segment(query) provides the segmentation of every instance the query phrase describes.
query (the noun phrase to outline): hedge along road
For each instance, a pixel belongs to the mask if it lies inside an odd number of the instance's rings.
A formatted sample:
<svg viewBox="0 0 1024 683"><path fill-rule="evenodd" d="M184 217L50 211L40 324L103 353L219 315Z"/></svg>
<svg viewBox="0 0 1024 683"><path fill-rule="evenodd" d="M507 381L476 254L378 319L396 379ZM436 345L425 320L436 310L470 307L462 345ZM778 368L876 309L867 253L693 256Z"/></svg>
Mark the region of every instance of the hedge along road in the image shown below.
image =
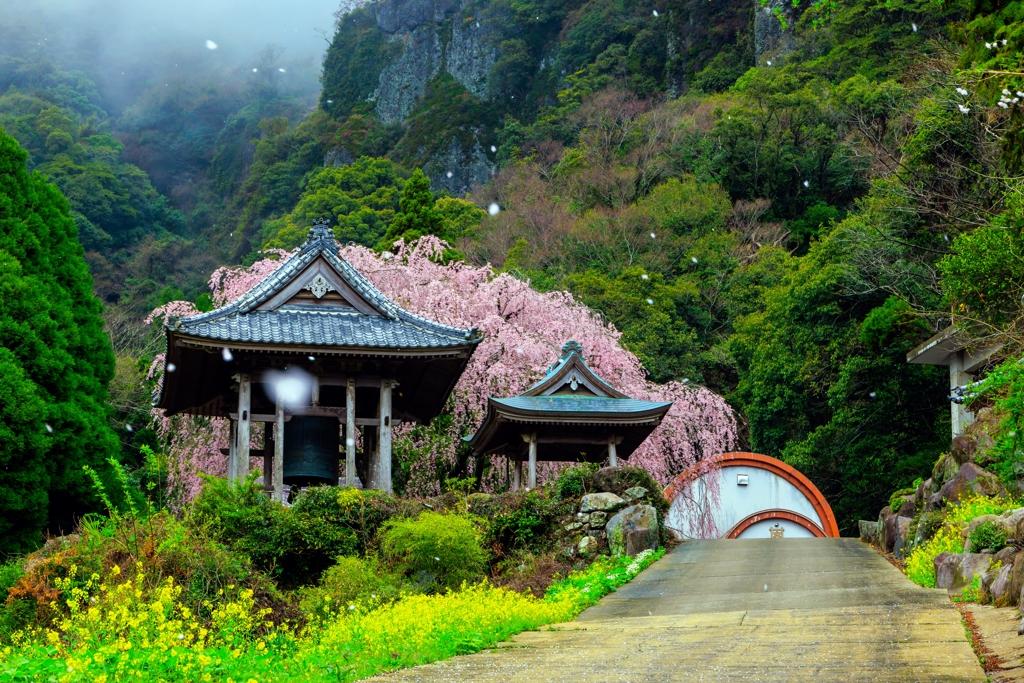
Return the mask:
<svg viewBox="0 0 1024 683"><path fill-rule="evenodd" d="M699 540L683 544L622 588L583 613L577 621L523 634L489 651L388 674L380 678L408 683L534 681L657 683L671 681L832 681L983 682L987 679L968 642L959 614L942 590L920 588L858 539L814 539Z"/></svg>

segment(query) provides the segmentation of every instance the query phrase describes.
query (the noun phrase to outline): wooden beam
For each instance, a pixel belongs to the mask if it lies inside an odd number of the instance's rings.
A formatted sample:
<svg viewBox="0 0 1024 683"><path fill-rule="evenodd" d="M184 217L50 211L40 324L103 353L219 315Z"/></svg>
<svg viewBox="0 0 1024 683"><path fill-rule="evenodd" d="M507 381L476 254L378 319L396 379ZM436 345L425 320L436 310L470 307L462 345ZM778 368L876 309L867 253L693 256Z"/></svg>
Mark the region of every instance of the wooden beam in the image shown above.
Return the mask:
<svg viewBox="0 0 1024 683"><path fill-rule="evenodd" d="M515 460L513 475L513 491L517 491L521 488L522 482L522 460L517 456Z"/></svg>
<svg viewBox="0 0 1024 683"><path fill-rule="evenodd" d="M238 479L245 480L249 475L249 464L251 433L250 421L251 417L251 387L250 376L246 373L241 373L239 377L239 412L237 434L238 438L237 449L237 466L236 471Z"/></svg>
<svg viewBox="0 0 1024 683"><path fill-rule="evenodd" d="M334 417L343 422L347 421L346 408L308 406L294 410L286 410L284 419L287 423L294 416L311 416ZM250 415L250 422L276 423L276 414L264 414L254 413ZM356 426L379 426L381 421L377 418L355 418ZM230 419L238 419L238 413L229 413ZM396 424L396 421L392 420L392 425Z"/></svg>
<svg viewBox="0 0 1024 683"><path fill-rule="evenodd" d="M356 420L355 416L356 384L355 379L349 379L347 383L346 398L346 426L345 430L346 460L346 485L355 486L356 474Z"/></svg>

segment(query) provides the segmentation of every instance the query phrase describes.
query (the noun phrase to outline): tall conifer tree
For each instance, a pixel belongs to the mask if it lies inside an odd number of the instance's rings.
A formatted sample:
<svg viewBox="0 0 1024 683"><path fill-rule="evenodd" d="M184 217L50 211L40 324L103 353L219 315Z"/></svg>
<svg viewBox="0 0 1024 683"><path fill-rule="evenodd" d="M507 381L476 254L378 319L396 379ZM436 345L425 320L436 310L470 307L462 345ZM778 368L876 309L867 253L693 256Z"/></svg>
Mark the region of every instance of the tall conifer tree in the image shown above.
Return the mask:
<svg viewBox="0 0 1024 683"><path fill-rule="evenodd" d="M55 533L70 530L76 516L91 508L96 499L82 471L82 464L104 469L104 459L119 452L119 440L110 426L106 388L113 374L114 356L101 319L102 305L92 292L92 282L66 199L54 185L26 169L26 152L0 127L0 553L24 552L38 545L45 528Z"/></svg>

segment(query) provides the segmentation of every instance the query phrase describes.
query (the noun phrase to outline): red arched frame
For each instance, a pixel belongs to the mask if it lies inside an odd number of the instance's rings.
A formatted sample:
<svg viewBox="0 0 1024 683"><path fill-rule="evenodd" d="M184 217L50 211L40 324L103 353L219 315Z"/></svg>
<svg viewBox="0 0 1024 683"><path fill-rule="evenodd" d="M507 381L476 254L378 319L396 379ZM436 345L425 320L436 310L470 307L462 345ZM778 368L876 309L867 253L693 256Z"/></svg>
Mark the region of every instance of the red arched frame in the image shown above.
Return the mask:
<svg viewBox="0 0 1024 683"><path fill-rule="evenodd" d="M775 519L787 520L796 523L809 531L816 537L826 537L825 532L812 520L803 515L793 511L778 509L771 509L758 512L748 516L732 527L723 538L730 539L736 539L745 530L754 524L761 521Z"/></svg>
<svg viewBox="0 0 1024 683"><path fill-rule="evenodd" d="M702 462L673 479L665 489L664 496L671 503L679 493L687 487L696 479L714 468L745 467L766 470L782 478L794 486L808 499L823 524L822 529L826 537L839 538L838 526L833 511L825 498L813 483L803 474L791 466L777 459L761 454L746 452L730 452L715 457L709 462ZM764 514L772 511L763 511L755 514ZM809 520L814 527L818 526ZM802 517L796 513L791 514Z"/></svg>

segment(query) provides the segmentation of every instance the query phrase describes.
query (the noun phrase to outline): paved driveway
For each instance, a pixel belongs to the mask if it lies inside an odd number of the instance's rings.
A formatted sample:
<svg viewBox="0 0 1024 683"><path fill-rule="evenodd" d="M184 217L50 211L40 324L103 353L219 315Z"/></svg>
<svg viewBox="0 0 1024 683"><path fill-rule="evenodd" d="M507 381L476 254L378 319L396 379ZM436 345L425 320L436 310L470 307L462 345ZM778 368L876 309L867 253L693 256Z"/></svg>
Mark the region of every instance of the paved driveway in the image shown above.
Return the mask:
<svg viewBox="0 0 1024 683"><path fill-rule="evenodd" d="M857 539L761 539L688 542L668 555L630 583L581 615L579 621L521 635L493 650L389 674L386 680L414 682L612 682L658 683L671 681L748 682L987 681L966 638L959 614L942 591L919 588Z"/></svg>

